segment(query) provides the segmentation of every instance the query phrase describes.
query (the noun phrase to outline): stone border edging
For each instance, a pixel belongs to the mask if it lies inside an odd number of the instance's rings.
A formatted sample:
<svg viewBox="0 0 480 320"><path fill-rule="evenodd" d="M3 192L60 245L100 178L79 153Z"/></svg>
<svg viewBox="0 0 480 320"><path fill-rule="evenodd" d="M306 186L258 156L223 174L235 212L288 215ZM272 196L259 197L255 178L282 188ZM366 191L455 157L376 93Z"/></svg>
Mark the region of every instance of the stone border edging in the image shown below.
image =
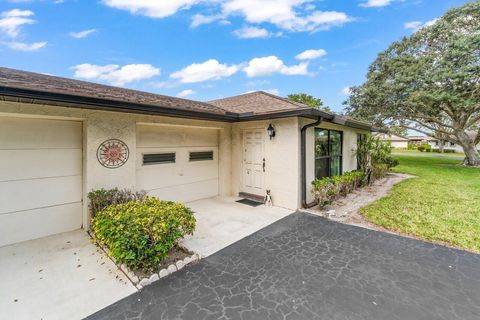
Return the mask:
<svg viewBox="0 0 480 320"><path fill-rule="evenodd" d="M95 242L94 244L104 252L107 257L114 263L117 268L121 270L134 286L139 290L148 285L158 280L176 272L184 268L187 265L198 261L202 258L199 254L195 253L194 254L176 262L177 263L172 264L165 268L162 268L158 273L154 273L147 278L140 279L133 271L129 269L126 265L117 263L109 254L109 249ZM87 233L93 241L94 238L89 230Z"/></svg>
<svg viewBox="0 0 480 320"><path fill-rule="evenodd" d="M141 279L132 271L127 267L124 264L120 265L116 264L119 269L122 270L127 277L139 290L148 285L158 280L176 272L182 269L187 265L196 262L200 260L200 256L198 254L194 254L187 257L182 260L177 261L176 263L172 264L165 268L163 268L157 273L153 273L150 277L146 277Z"/></svg>

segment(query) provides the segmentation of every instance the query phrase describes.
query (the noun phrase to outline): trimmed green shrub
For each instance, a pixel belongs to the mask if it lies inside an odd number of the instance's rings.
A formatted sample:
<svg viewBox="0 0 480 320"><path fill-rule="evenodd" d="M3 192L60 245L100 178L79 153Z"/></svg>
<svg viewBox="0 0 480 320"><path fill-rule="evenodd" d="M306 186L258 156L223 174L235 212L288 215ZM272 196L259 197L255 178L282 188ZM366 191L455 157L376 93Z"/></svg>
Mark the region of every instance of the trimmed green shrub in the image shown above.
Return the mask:
<svg viewBox="0 0 480 320"><path fill-rule="evenodd" d="M372 174L373 181L380 179L386 176L390 169L389 165L385 163L379 163L373 165Z"/></svg>
<svg viewBox="0 0 480 320"><path fill-rule="evenodd" d="M376 137L370 134L367 134L364 139L358 142L355 151L358 163L360 168L364 174L364 183L369 184L373 183L375 179L374 174L374 167L379 164L386 164L390 168L396 165L398 165L398 161L394 160L391 155L390 143L380 140L379 137Z"/></svg>
<svg viewBox="0 0 480 320"><path fill-rule="evenodd" d="M340 196L345 196L359 187L362 186L365 179L364 173L361 171L353 171L343 174L345 175L324 178L315 180L312 183L313 188L312 191L315 198L318 202L321 208L322 207L332 202Z"/></svg>
<svg viewBox="0 0 480 320"><path fill-rule="evenodd" d="M156 198L146 197L146 198L108 206L96 214L92 221L92 229L95 241L109 249L109 255L114 258L116 262L124 264L131 269L147 272L155 271L162 260L166 259L170 250L177 244L178 240L188 234L193 234L196 222L192 211L181 203L162 201Z"/></svg>
<svg viewBox="0 0 480 320"><path fill-rule="evenodd" d="M428 151L426 152L431 152L432 146L428 144L422 144L417 146L417 150L421 152Z"/></svg>
<svg viewBox="0 0 480 320"><path fill-rule="evenodd" d="M96 214L112 204L116 204L125 203L134 200L138 200L142 199L146 197L146 191L133 191L126 189L121 190L117 188L111 189L105 189L101 188L103 189L94 190L88 193L89 205L91 215L92 219Z"/></svg>
<svg viewBox="0 0 480 320"><path fill-rule="evenodd" d="M385 163L388 167L388 169L390 169L394 167L399 165L399 161L396 159L390 156L389 156L384 159L384 165Z"/></svg>

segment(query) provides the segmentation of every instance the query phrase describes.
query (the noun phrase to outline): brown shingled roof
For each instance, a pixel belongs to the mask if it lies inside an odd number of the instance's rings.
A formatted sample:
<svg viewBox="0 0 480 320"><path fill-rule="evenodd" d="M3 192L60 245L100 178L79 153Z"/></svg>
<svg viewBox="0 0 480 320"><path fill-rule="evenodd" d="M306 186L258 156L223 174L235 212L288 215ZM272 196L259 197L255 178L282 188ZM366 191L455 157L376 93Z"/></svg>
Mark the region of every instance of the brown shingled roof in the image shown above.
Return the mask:
<svg viewBox="0 0 480 320"><path fill-rule="evenodd" d="M110 86L59 77L0 67L0 99L9 101L44 104L79 108L158 115L231 122L290 117L305 117L315 119L321 117L326 121L357 128L368 130L373 129L370 125L332 113L315 109L303 104L299 103L261 91L208 102L202 102Z"/></svg>
<svg viewBox="0 0 480 320"><path fill-rule="evenodd" d="M222 108L207 103L150 93L134 90L104 85L48 75L29 72L6 68L0 68L0 86L54 93L68 94L78 96L90 97L115 101L119 101L181 110L188 111L188 110L222 115L226 113Z"/></svg>
<svg viewBox="0 0 480 320"><path fill-rule="evenodd" d="M211 101L207 102L228 111L238 113L250 113L259 114L282 111L301 109L310 109L311 107L261 91L249 93L236 96Z"/></svg>

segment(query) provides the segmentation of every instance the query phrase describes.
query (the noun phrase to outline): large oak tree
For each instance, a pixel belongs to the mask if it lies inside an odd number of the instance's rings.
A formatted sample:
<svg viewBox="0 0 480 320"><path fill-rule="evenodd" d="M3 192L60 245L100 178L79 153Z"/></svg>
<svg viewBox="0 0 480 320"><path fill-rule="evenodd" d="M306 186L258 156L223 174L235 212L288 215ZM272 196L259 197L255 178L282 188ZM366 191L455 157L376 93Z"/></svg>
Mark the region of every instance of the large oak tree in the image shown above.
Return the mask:
<svg viewBox="0 0 480 320"><path fill-rule="evenodd" d="M380 53L369 69L366 82L362 85L351 89L351 95L347 101L347 113L355 117L373 122L377 125L390 126L399 126L417 131L433 137L461 145L466 155L465 165L480 166L480 155L476 147L480 140L480 1L475 1L449 11L432 25L424 27L410 36L394 43L385 51Z"/></svg>

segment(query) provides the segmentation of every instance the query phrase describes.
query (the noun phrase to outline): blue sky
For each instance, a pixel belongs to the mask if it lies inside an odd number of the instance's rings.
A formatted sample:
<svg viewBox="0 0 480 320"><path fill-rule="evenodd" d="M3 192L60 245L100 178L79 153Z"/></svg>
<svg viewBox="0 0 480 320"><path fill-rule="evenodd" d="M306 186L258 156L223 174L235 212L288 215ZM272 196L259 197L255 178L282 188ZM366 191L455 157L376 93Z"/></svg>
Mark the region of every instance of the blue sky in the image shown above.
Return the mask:
<svg viewBox="0 0 480 320"><path fill-rule="evenodd" d="M113 0L94 1L87 0L0 0L0 66L50 74L199 100L210 100L257 90L265 90L284 96L290 93L304 92L322 98L334 111L341 111L348 86L362 84L369 65L380 51L388 47L391 42L411 33L443 14L446 10L467 2L459 0L328 0L319 1L299 0Z"/></svg>

